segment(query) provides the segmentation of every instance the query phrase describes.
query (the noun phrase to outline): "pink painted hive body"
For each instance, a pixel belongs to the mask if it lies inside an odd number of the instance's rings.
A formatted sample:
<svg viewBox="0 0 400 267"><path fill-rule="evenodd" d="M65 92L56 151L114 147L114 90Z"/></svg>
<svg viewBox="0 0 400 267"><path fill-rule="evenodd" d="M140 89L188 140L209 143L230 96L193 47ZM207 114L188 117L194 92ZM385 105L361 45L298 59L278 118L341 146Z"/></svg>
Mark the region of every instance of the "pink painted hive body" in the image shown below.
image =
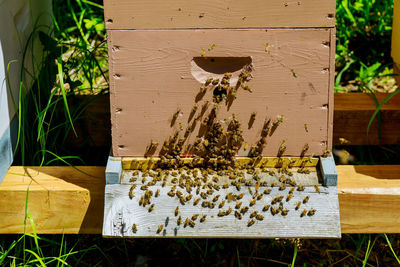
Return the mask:
<svg viewBox="0 0 400 267"><path fill-rule="evenodd" d="M270 28L260 20L252 19L260 29L247 29L248 25L244 24L242 29L218 29L218 25L226 25L229 21L216 20L217 29L184 29L185 25L192 26L195 20L179 20L173 29L157 29L156 23L162 23L160 18L148 21L149 29L143 30L135 30L134 20L126 18L118 19L112 0L105 2L106 19L113 21L107 24L108 29L113 152L114 156L143 156L152 144L156 144L151 154L158 155L165 140L177 133L183 137L188 126L192 129L186 139L182 154L189 157L193 152L186 147L202 137L201 123L214 106L213 99L214 88L210 86L201 98L200 88L209 77L221 79L225 72L233 73L229 84L234 87L240 73L245 69L251 68L252 79L246 83L253 89L251 93L240 88L237 92L237 98L228 104L224 101L218 104L216 120L226 127L225 119L231 120L234 115L240 121L244 139L248 146L242 145L238 155L245 156L249 154L249 148L259 140L263 125L266 119L275 120L282 115L285 119L267 139L267 143L261 154L265 156L276 156L283 140L287 147L283 156L299 156L306 144L310 147L306 155L320 155L326 150L331 149L332 131L335 30L332 23L321 23L328 13L332 16L331 1L323 1L324 8L320 19L315 19L315 28L288 28L284 29ZM231 18L233 27L238 27L235 18L244 14L236 13ZM142 17L137 28L146 28ZM251 113L257 114L254 122L250 122ZM144 6L138 15L149 12ZM294 22L302 26L303 20L299 19ZM208 109L202 109L207 101L209 101ZM194 105L198 106L197 112L192 112ZM194 119L204 112L198 122ZM200 21L199 28L204 28Z"/></svg>

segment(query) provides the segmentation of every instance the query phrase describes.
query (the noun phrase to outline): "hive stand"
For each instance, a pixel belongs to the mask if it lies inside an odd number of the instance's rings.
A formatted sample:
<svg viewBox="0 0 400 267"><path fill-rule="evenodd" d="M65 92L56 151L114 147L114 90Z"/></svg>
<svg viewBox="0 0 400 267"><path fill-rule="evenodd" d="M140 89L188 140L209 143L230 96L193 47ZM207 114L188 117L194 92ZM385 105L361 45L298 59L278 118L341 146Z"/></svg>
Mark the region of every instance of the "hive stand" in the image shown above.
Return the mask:
<svg viewBox="0 0 400 267"><path fill-rule="evenodd" d="M285 238L340 238L341 234L337 190L337 173L333 156L316 158L318 165L314 167L310 167L311 173L307 174L299 174L293 170L293 178L297 183L305 185L305 190L301 192L295 190L293 197L288 203L283 199L284 206L288 208L289 212L286 216L279 215L272 216L270 210L262 212L264 205L270 202L275 196L282 195L287 196L290 186L281 192L277 187L273 187L270 194L265 196L259 201L239 220L234 215L236 200L230 203L226 202L225 206L221 209L217 208L219 201L214 209L205 208L201 206L201 201L197 206L193 206L193 200L199 197L193 192L193 199L182 206L176 196L172 198L167 195L172 186L153 185L152 191L160 190L160 196L151 200L156 205L152 212L148 212L148 207L139 206L138 202L144 191L140 190L140 184L133 190L134 197L130 200L129 193L132 184L129 180L133 171L126 168L129 164L124 163L124 158L109 156L106 171L105 206L104 213L103 236L110 237L212 237L270 238L272 237ZM265 216L262 221L255 220L255 224L248 228L249 215L254 209ZM208 198L212 199L217 194L224 196L230 192L239 193L233 185L228 188L217 191ZM184 222L186 218L195 214L200 214L193 227L184 227ZM241 201L245 206L252 198L244 185L240 190L244 195ZM305 207L308 210L312 208L316 210L313 216L299 216ZM308 203L301 205L299 210L295 210L296 203L303 200L305 196L310 196ZM226 211L230 206L233 210L230 215L221 217L217 215L219 210ZM264 176L259 176L267 181L273 181L279 178ZM319 187L320 193L316 192L314 185L318 185L321 180L323 185ZM207 215L205 222L200 224L199 220L202 215ZM180 211L177 217L173 214L178 205ZM182 223L177 226L177 218L182 215ZM134 234L132 228L133 223L137 225L137 230ZM157 232L159 225L163 226L161 231ZM259 190L263 191L264 187Z"/></svg>

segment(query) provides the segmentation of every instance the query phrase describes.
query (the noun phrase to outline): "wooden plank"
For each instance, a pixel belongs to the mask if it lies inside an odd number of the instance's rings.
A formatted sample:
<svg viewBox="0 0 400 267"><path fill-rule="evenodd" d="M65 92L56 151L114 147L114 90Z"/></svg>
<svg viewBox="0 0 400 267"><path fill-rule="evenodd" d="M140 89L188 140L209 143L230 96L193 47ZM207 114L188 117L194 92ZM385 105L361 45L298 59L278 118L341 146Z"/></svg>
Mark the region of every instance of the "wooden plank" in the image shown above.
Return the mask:
<svg viewBox="0 0 400 267"><path fill-rule="evenodd" d="M374 100L370 94L358 93L351 93L349 94L335 94L334 130L333 139L333 143L337 145L341 144L340 138L343 138L349 141L348 145L375 145L379 144L377 118L372 124L368 139L366 135L366 130L370 119L376 108ZM400 143L400 95L397 95L381 107L381 119L382 123L381 128L382 135L381 144L396 144ZM388 95L379 93L376 96L380 104Z"/></svg>
<svg viewBox="0 0 400 267"><path fill-rule="evenodd" d="M271 0L267 2L260 0L238 1L214 0L192 1L179 0L167 1L157 0L153 1L137 0L104 0L105 21L107 29L165 29L188 28L246 28L269 27L335 27L335 1L331 0L326 0L290 1L284 2L277 0Z"/></svg>
<svg viewBox="0 0 400 267"><path fill-rule="evenodd" d="M105 214L103 228L103 235L111 237L228 237L255 238L280 237L284 238L291 237L312 237L317 238L330 237L337 238L341 236L340 231L337 192L335 187L321 188L321 193L316 193L314 188L306 187L304 192L295 192L293 197L289 202L283 201L283 208L289 211L286 217L280 214L272 215L270 209L263 212L263 207L267 204L271 204L272 199L278 196L286 196L290 188L281 191L276 187L272 188L271 194L266 195L253 206L248 205L253 198L249 193L246 187L239 191L245 195L239 202L243 202L242 207L248 206L250 210L239 219L233 213L239 210L235 209L236 201L228 202L221 209L217 208L219 204L229 192L239 193L235 188L222 189L208 196L209 202L217 195L221 196L212 209L203 207L200 203L194 207L193 200L182 206L177 198L171 198L167 194L171 187L154 186L154 190L160 190L160 197L151 199L156 208L151 212L137 203L143 192L137 186L134 193L135 197L131 200L128 195L130 185L106 185L105 201ZM254 220L255 224L249 227L250 214L255 211L263 216L263 220ZM194 227L184 226L185 218L192 218L194 214L199 214ZM316 210L314 216L300 216L304 209L310 210L312 208ZM296 203L303 200L307 195L310 199L308 203L302 204L299 210L295 210ZM220 211L226 212L229 208L233 211L227 216L217 216ZM179 206L179 216L174 216L175 208ZM204 215L208 216L202 224L199 220ZM133 232L131 226L137 224L137 232ZM176 223L180 215L183 219L182 224ZM164 226L162 230L157 234L158 225ZM273 206L278 209L279 204Z"/></svg>
<svg viewBox="0 0 400 267"><path fill-rule="evenodd" d="M25 206L26 190L30 184L28 207L28 212L32 214L38 233L77 233L98 234L102 233L102 227L104 208L105 167L77 167L95 176L89 177L69 167L26 167L12 166L0 186L0 233L20 233L24 231L23 227ZM337 166L338 176L338 188L340 215L342 233L400 233L400 220L396 214L400 214L400 165L354 166ZM31 231L29 224L26 231ZM30 176L23 174L26 170Z"/></svg>
<svg viewBox="0 0 400 267"><path fill-rule="evenodd" d="M113 150L114 156L143 156L148 149L151 143L156 143L154 156L158 155L163 145L164 141L178 132L181 139L187 129L191 129L185 142L183 151L199 137L204 130L201 126L205 117L209 115L214 106L212 100L215 89L210 85L203 98L199 98L199 89L208 77L221 79L225 72L232 72L231 85L235 85L240 72L252 65L252 78L248 83L253 89L252 93L239 89L231 106L221 103L216 110L216 120L225 124L224 119L232 119L234 113L241 124L242 134L245 142L251 145L258 143L265 119L275 120L283 115L283 121L272 135L267 138L268 144L262 152L263 156L276 156L282 141L286 140L287 148L282 156L299 156L305 144L309 145L308 155L321 155L327 148L328 133L332 124L328 125L329 95L329 78L332 72L330 57L331 46L325 44L330 43L331 33L330 29L250 29L246 30L165 30L110 31L109 36L110 58L111 101ZM196 103L198 107L197 116L205 106L204 116L197 121L190 115ZM239 156L247 156L248 150L240 149ZM250 123L251 113L256 113L255 123Z"/></svg>
<svg viewBox="0 0 400 267"><path fill-rule="evenodd" d="M22 233L24 230L25 206L27 194L27 190L29 187L27 212L31 214L35 224L38 233L101 233L103 217L105 174L105 167L77 167L81 170L93 176L89 176L69 167L28 167L12 166L8 172L0 186L0 233ZM29 220L27 220L26 231L31 233L32 229Z"/></svg>

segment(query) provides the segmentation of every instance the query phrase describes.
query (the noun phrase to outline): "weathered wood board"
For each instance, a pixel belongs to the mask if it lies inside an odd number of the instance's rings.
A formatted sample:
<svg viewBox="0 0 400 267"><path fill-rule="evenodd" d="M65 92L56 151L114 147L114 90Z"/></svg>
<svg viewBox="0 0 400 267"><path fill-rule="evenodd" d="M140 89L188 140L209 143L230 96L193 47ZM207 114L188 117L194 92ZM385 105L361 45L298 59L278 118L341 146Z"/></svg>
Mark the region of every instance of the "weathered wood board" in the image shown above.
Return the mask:
<svg viewBox="0 0 400 267"><path fill-rule="evenodd" d="M247 63L253 66L252 77L248 83L253 89L253 94L240 89L231 106L219 104L217 114L217 120L230 119L234 113L241 122L245 141L250 145L258 141L265 118L275 119L279 116L284 116L284 121L268 139L268 143L263 152L263 156L276 156L281 142L285 139L287 146L284 156L298 156L306 143L310 146L308 155L321 155L325 149L331 149L329 140L332 130L332 119L333 89L332 84L334 53L332 53L332 29L263 29L227 30L158 30L109 31L111 104L113 156L143 156L151 142L159 143L155 156L159 151L164 141L182 128L181 137L189 125L193 129L185 144L192 144L200 130L200 123L195 124L190 115L200 88L207 77L221 78L224 72L233 72L233 82ZM211 110L213 90L208 90L204 96L197 101L199 113L206 101L211 101L206 114ZM250 125L251 112L256 112L256 120ZM238 155L246 156L248 152L241 148ZM173 124L173 116L178 109L179 115ZM218 66L213 68L214 61Z"/></svg>
<svg viewBox="0 0 400 267"><path fill-rule="evenodd" d="M167 196L170 186L162 188L161 186L154 187L160 190L160 196L151 201L156 205L152 212L138 204L139 197L143 193L138 187L135 191L135 197L131 200L128 195L130 185L107 185L105 193L105 212L103 228L103 236L114 237L244 237L255 237L259 238L278 237L286 238L291 237L324 238L328 237L341 238L337 191L336 187L320 187L321 193L316 193L314 187L308 187L302 192L295 191L293 198L288 202L283 201L283 208L290 210L286 216L280 214L272 215L270 210L262 211L264 206L271 203L272 198L281 195L287 196L289 188L281 191L276 187L253 206L243 215L242 219L238 219L233 213L239 210L235 208L237 201L228 202L220 209L218 208L219 200L213 209L202 207L201 202L194 207L192 200L184 205L180 204L178 199ZM255 220L253 226L248 226L250 213L256 211L264 216L263 220ZM248 206L252 198L247 189L240 191L245 195L241 200L242 206ZM195 214L199 214L194 226L183 226L187 217L191 218ZM229 192L236 192L235 188L227 188L210 195L210 202L216 193L224 196ZM296 203L303 200L304 196L310 196L309 202L300 206L299 210L295 210ZM301 214L304 209L310 210L312 208L316 210L313 216L306 215L301 218ZM226 211L231 208L231 214L221 217L217 215L220 210ZM132 224L137 224L137 233L132 232ZM202 215L208 215L203 223L199 221ZM180 207L178 217L174 214L176 207ZM178 226L177 221L180 215L183 222ZM159 225L163 226L162 230L157 233Z"/></svg>
<svg viewBox="0 0 400 267"><path fill-rule="evenodd" d="M244 28L267 27L335 27L335 1L329 0L287 1L273 0L266 1L260 0L236 1L218 0L187 1L183 0L175 0L171 1L155 0L151 1L141 0L104 0L106 29L161 29L184 28Z"/></svg>

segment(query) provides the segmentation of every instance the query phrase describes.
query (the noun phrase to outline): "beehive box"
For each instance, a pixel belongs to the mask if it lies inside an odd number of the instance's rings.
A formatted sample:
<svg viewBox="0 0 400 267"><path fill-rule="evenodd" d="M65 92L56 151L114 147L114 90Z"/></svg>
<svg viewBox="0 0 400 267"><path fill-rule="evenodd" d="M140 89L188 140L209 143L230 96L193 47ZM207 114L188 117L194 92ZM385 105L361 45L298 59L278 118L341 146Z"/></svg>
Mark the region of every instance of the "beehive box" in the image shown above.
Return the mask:
<svg viewBox="0 0 400 267"><path fill-rule="evenodd" d="M318 156L325 154L332 147L333 92L335 43L335 0L290 2L253 0L249 1L156 1L106 0L105 5L105 20L108 31L112 127L112 155L108 167L103 235L107 236L290 237L340 237L340 228L336 187L313 187L321 183L321 175L329 180L328 169L324 169L322 175L317 168ZM265 207L271 202L280 206ZM239 212L246 206L250 212Z"/></svg>

